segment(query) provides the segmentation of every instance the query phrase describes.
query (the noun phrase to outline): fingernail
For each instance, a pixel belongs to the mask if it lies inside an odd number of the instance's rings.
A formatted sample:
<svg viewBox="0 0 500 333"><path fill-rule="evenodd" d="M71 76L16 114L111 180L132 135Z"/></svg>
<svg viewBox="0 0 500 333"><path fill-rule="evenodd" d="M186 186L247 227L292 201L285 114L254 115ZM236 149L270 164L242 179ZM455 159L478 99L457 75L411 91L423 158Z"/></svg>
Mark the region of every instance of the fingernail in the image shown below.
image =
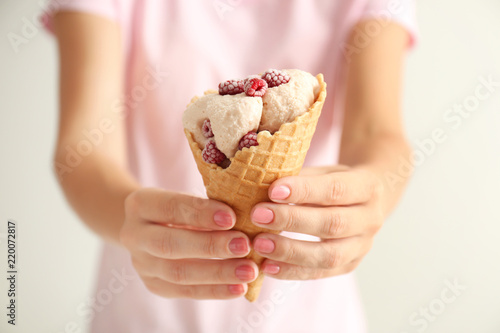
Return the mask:
<svg viewBox="0 0 500 333"><path fill-rule="evenodd" d="M236 277L243 281L248 281L252 280L255 276L255 272L253 268L252 267L247 265L242 265L244 266L240 266L235 269L235 273Z"/></svg>
<svg viewBox="0 0 500 333"><path fill-rule="evenodd" d="M213 218L215 223L219 226L225 228L231 227L233 224L233 220L232 216L228 212L222 211L218 211L214 214Z"/></svg>
<svg viewBox="0 0 500 333"><path fill-rule="evenodd" d="M283 185L279 185L281 186L274 187L272 191L271 190L271 194L270 198L274 200L283 200L289 197L291 192L289 187Z"/></svg>
<svg viewBox="0 0 500 333"><path fill-rule="evenodd" d="M247 241L245 238L235 238L230 241L229 246L230 251L234 254L238 255L245 254L248 252L249 248Z"/></svg>
<svg viewBox="0 0 500 333"><path fill-rule="evenodd" d="M264 266L263 272L266 274L270 274L274 275L279 273L280 269L281 268L277 265L273 264L268 264Z"/></svg>
<svg viewBox="0 0 500 333"><path fill-rule="evenodd" d="M244 288L243 285L239 284L240 285L229 285L228 288L230 293L233 294L242 294L244 292Z"/></svg>
<svg viewBox="0 0 500 333"><path fill-rule="evenodd" d="M254 211L252 215L252 219L254 222L261 223L271 223L274 217L274 212L269 209L261 207L257 207Z"/></svg>
<svg viewBox="0 0 500 333"><path fill-rule="evenodd" d="M275 245L273 241L268 239L261 238L257 238L259 239L255 240L254 247L255 250L262 253L271 253L274 251L275 247Z"/></svg>

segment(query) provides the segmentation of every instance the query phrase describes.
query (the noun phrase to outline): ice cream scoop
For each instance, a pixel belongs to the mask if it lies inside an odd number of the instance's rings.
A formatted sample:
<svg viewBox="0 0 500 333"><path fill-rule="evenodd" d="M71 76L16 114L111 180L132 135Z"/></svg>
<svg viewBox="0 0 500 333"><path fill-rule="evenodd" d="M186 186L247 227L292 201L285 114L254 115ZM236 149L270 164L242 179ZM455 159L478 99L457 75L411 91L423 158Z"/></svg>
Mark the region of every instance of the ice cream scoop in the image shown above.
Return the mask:
<svg viewBox="0 0 500 333"><path fill-rule="evenodd" d="M260 124L259 131L267 130L273 133L277 131L283 123L292 122L296 117L305 113L315 100L319 91L319 84L317 79L309 73L295 69L288 69L282 71L289 75L290 79L288 83L267 89L263 97L263 110Z"/></svg>
<svg viewBox="0 0 500 333"><path fill-rule="evenodd" d="M212 91L194 101L188 106L183 115L183 122L184 128L193 134L201 150L207 145L210 139L214 139L216 148L229 159L233 157L240 146L239 141L250 132L268 131L272 134L278 130L282 124L293 121L297 117L305 113L314 102L319 92L320 86L317 78L306 72L295 69L281 70L269 69L261 75L253 75L244 80L229 80L219 85L219 93ZM203 134L203 127L209 121L213 134L213 138ZM212 143L210 149L214 148Z"/></svg>
<svg viewBox="0 0 500 333"><path fill-rule="evenodd" d="M220 95L216 93L209 93L196 100L186 110L183 115L183 127L194 134L196 142L203 148L209 140L203 134L202 127L205 120L209 119L217 148L229 158L233 157L238 149L239 140L246 134L251 131L257 131L259 125L262 112L262 98L248 97L243 93L235 95Z"/></svg>

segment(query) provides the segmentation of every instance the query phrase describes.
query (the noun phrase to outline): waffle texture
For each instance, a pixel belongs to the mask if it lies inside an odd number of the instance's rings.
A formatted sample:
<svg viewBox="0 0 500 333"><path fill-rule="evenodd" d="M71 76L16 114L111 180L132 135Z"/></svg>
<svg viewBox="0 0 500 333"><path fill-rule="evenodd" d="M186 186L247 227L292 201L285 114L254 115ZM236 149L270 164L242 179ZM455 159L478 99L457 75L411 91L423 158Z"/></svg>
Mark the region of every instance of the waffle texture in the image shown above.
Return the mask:
<svg viewBox="0 0 500 333"><path fill-rule="evenodd" d="M231 160L230 166L224 169L217 165L204 162L202 155L202 150L194 139L193 134L185 129L185 133L200 173L201 173L208 197L225 203L232 207L236 215L236 223L233 229L242 231L252 240L258 234L264 232L276 234L280 232L258 227L251 222L250 213L252 208L259 202L269 201L268 192L269 187L275 180L287 176L298 175L302 167L326 97L326 84L321 73L316 76L320 85L320 91L316 100L308 111L291 122L282 124L279 130L272 135L267 131L259 132L257 136L258 145L238 151ZM256 280L248 284L248 290L245 296L251 303L257 299L263 282L264 275L260 273ZM252 250L247 257L257 263L259 268L264 259ZM204 94L214 93L214 91L208 91ZM194 97L191 103L198 98Z"/></svg>

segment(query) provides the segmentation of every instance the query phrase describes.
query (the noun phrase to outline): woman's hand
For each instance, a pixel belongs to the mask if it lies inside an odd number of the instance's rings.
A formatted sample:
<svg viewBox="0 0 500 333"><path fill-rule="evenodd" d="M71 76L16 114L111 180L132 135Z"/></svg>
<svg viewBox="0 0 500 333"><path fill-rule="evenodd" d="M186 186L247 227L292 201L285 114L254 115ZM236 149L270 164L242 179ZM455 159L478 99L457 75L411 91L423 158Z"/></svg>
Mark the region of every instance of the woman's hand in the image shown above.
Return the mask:
<svg viewBox="0 0 500 333"><path fill-rule="evenodd" d="M133 264L149 291L164 297L173 298L212 299L228 299L245 295L247 287L246 283L254 280L258 272L257 264L247 259L239 259L249 254L250 244L248 237L241 232L230 230L235 222L235 215L230 207L220 202L157 189L141 189L129 195L125 202L125 221L120 233L120 241L131 253ZM213 258L222 258L227 260L218 260Z"/></svg>
<svg viewBox="0 0 500 333"><path fill-rule="evenodd" d="M253 248L261 255L267 258L261 268L265 274L280 279L303 280L324 278L347 273L353 271L371 248L374 236L383 224L384 216L382 185L374 173L368 170L338 166L308 169L299 176L287 177L275 181L269 189L269 195L273 203L258 203L252 211L252 219L255 224L266 228L312 235L322 238L319 242L300 241L277 235L266 233L259 234L253 241Z"/></svg>

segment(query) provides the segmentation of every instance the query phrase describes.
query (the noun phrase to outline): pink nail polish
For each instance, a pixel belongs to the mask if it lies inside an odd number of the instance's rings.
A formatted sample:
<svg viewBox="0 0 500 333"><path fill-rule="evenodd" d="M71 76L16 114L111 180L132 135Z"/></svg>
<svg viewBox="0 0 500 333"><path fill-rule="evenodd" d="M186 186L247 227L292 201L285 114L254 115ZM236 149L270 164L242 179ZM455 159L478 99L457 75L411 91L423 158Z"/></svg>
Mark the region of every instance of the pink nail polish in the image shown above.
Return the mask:
<svg viewBox="0 0 500 333"><path fill-rule="evenodd" d="M252 215L252 219L254 222L261 223L270 223L274 219L274 215L273 213L270 209L261 207L257 207L254 211Z"/></svg>
<svg viewBox="0 0 500 333"><path fill-rule="evenodd" d="M262 238L258 238L254 243L254 249L259 252L264 253L271 253L274 251L275 247L275 245L273 241L268 239Z"/></svg>
<svg viewBox="0 0 500 333"><path fill-rule="evenodd" d="M236 255L243 255L247 253L248 253L249 249L248 243L246 239L244 238L235 238L231 240L229 244L229 248L232 253Z"/></svg>
<svg viewBox="0 0 500 333"><path fill-rule="evenodd" d="M249 281L255 278L255 273L254 269L251 266L245 265L242 266L240 266L235 269L235 274L237 278L243 281Z"/></svg>
<svg viewBox="0 0 500 333"><path fill-rule="evenodd" d="M274 275L279 273L280 269L281 268L277 265L273 264L266 264L263 270L264 273L266 274L270 274Z"/></svg>
<svg viewBox="0 0 500 333"><path fill-rule="evenodd" d="M228 228L232 226L233 224L233 219L231 215L227 212L223 211L218 211L214 214L213 218L215 223L219 226L224 228Z"/></svg>
<svg viewBox="0 0 500 333"><path fill-rule="evenodd" d="M291 192L289 187L283 185L279 185L281 186L274 187L272 191L271 192L270 198L274 200L284 200L288 198L290 196Z"/></svg>
<svg viewBox="0 0 500 333"><path fill-rule="evenodd" d="M238 295L243 293L244 291L244 289L243 285L239 284L240 285L229 285L228 288L230 293L233 294Z"/></svg>

